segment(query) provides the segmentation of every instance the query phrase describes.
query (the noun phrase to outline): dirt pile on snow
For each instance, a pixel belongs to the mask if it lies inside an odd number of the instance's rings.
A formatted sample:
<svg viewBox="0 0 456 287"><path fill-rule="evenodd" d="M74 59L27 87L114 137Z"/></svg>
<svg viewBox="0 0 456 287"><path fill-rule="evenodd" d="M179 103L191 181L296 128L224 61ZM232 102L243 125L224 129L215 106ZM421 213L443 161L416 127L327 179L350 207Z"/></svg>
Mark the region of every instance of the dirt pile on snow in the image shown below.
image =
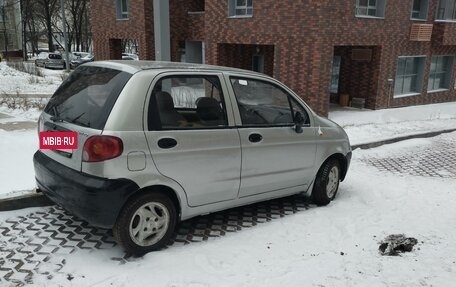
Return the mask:
<svg viewBox="0 0 456 287"><path fill-rule="evenodd" d="M379 250L382 255L391 256L396 256L400 253L411 252L413 248L418 242L418 240L412 237L407 237L403 234L395 234L387 236L380 244Z"/></svg>

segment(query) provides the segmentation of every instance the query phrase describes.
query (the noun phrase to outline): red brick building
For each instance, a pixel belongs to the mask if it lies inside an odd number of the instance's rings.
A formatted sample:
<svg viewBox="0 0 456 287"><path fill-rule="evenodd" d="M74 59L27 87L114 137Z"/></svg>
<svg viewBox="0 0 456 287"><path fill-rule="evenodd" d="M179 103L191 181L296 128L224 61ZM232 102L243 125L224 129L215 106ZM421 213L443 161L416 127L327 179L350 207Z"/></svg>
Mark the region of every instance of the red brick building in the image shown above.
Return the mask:
<svg viewBox="0 0 456 287"><path fill-rule="evenodd" d="M340 95L349 95L350 99L361 98L367 108L376 109L401 106L433 103L456 100L455 86L456 22L456 0L357 0L341 1L319 0L299 1L249 0L169 0L171 60L197 62L256 70L275 77L289 86L302 97L320 114L327 114L330 101L338 102ZM133 42L141 59L154 59L153 0L92 0L92 13L94 52L97 59L119 59L127 44Z"/></svg>

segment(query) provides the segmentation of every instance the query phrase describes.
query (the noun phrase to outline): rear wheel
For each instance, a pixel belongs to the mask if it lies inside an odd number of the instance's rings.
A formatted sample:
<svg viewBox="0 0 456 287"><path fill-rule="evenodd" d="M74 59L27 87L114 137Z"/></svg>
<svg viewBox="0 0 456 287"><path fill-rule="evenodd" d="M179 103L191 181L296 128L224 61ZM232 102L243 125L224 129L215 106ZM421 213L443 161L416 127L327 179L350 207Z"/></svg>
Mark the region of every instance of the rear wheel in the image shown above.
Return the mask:
<svg viewBox="0 0 456 287"><path fill-rule="evenodd" d="M176 209L170 198L160 193L147 193L135 198L126 204L118 218L114 226L113 231L114 236L117 242L124 248L126 252L131 254L140 255L163 248L168 242L173 233L176 222Z"/></svg>
<svg viewBox="0 0 456 287"><path fill-rule="evenodd" d="M326 205L330 203L335 197L337 193L339 185L341 174L341 170L339 162L336 160L329 160L324 163L320 169L317 174L312 192L311 198L314 203L320 206Z"/></svg>

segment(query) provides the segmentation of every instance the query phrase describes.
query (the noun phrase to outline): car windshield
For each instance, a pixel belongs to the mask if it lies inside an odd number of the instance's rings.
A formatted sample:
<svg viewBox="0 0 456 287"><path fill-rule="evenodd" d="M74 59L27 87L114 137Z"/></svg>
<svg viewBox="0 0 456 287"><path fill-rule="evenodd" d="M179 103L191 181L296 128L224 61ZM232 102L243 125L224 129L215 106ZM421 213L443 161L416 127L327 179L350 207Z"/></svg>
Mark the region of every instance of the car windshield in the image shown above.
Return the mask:
<svg viewBox="0 0 456 287"><path fill-rule="evenodd" d="M57 119L73 123L79 125L99 129L103 129L110 112L121 91L131 76L129 73L107 68L86 66L88 67L81 67L74 71L70 76L58 89L50 100L44 111Z"/></svg>
<svg viewBox="0 0 456 287"><path fill-rule="evenodd" d="M62 59L62 56L58 54L49 54L49 59L54 59L58 60Z"/></svg>

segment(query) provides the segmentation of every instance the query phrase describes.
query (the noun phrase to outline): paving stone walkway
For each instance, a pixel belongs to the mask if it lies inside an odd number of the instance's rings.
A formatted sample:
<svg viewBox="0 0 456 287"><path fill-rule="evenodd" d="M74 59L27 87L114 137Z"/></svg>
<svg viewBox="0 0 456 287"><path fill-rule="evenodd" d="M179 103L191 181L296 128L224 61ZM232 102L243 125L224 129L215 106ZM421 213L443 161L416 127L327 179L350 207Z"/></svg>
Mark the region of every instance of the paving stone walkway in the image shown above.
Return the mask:
<svg viewBox="0 0 456 287"><path fill-rule="evenodd" d="M436 137L431 139L432 144L424 146L418 152L414 151L406 152L400 155L377 158L364 158L363 161L372 165L382 171L386 171L395 173L429 177L456 178L456 136L449 134Z"/></svg>
<svg viewBox="0 0 456 287"><path fill-rule="evenodd" d="M40 211L23 216L12 218L0 223L0 286L22 286L33 283L38 276L51 280L64 267L67 257L80 250L91 250L95 251L103 249L120 249L114 240L111 231L92 227L85 222L69 214L57 206L50 206ZM177 245L182 245L209 240L223 236L228 233L234 232L302 211L309 208L309 200L302 196L293 196L285 198L269 201L194 218L179 224L175 233L167 248L171 248ZM123 264L135 259L125 255L121 257L110 258ZM123 252L113 252L113 254L123 254Z"/></svg>

